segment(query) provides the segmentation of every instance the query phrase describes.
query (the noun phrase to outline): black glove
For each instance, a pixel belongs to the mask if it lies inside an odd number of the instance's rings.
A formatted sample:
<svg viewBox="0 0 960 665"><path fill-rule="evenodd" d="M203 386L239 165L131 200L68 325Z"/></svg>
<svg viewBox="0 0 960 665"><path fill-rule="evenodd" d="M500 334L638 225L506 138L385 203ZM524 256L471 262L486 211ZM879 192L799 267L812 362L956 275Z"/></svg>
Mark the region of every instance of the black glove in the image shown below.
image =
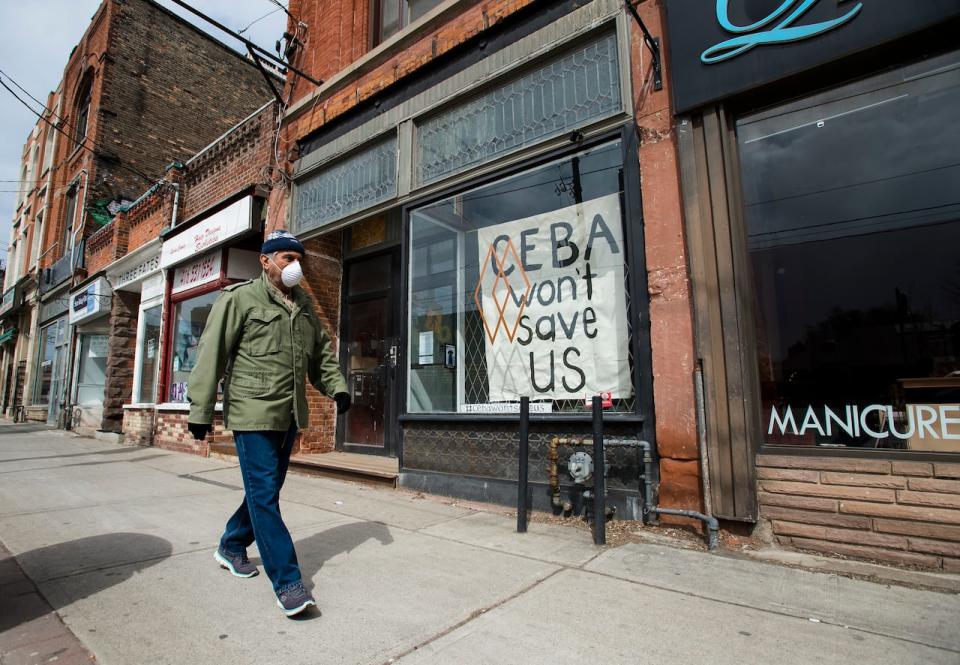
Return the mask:
<svg viewBox="0 0 960 665"><path fill-rule="evenodd" d="M345 392L340 392L333 395L337 406L337 414L340 415L348 411L351 405L351 398L349 394Z"/></svg>
<svg viewBox="0 0 960 665"><path fill-rule="evenodd" d="M200 441L204 440L213 427L209 424L188 422L188 429L194 438L196 440Z"/></svg>

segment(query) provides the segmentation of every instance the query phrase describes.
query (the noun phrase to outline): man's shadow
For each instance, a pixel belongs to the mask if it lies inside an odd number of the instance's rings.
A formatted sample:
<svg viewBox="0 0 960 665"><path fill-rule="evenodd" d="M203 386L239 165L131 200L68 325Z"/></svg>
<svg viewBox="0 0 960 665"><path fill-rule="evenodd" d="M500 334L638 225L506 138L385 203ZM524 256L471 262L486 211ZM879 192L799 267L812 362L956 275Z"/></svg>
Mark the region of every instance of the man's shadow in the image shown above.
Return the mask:
<svg viewBox="0 0 960 665"><path fill-rule="evenodd" d="M148 534L120 532L87 537L39 548L15 556L0 550L0 633L43 617L60 608L49 603L25 571L30 571L43 581L96 571L100 574L88 575L85 586L88 590L85 598L131 578L141 571L161 562L172 554L173 549L170 541ZM56 570L55 575L49 576L42 572Z"/></svg>
<svg viewBox="0 0 960 665"><path fill-rule="evenodd" d="M340 554L348 553L370 540L376 540L383 546L393 544L393 538L387 525L379 522L356 522L332 527L297 541L295 545L303 579L309 584L326 562Z"/></svg>
<svg viewBox="0 0 960 665"><path fill-rule="evenodd" d="M333 527L294 542L302 578L306 587L312 588L312 580L327 561L342 553L347 553L369 540L378 540L382 546L393 544L393 538L386 524L378 522L357 522ZM291 617L296 620L307 621L319 616L318 611L314 610ZM253 556L251 562L262 568L262 559Z"/></svg>

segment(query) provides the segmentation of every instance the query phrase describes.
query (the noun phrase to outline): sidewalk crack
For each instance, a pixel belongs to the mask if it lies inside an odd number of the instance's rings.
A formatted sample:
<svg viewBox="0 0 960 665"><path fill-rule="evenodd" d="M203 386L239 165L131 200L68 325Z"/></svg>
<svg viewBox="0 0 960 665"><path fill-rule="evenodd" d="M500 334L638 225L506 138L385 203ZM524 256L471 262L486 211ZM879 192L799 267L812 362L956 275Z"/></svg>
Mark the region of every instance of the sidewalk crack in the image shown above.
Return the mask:
<svg viewBox="0 0 960 665"><path fill-rule="evenodd" d="M469 616L434 635L399 653L384 660L382 665L392 665L421 648L430 644L455 631L490 611L496 609L517 598L527 593L567 568L558 565L558 568L545 576L538 579L514 593L491 604L472 612Z"/></svg>

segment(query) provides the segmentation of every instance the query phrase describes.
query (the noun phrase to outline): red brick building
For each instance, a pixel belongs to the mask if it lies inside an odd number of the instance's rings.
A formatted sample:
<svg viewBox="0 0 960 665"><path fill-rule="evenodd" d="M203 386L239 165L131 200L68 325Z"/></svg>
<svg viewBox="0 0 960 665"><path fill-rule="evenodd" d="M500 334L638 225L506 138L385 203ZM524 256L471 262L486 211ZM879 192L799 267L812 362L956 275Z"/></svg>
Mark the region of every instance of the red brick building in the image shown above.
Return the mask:
<svg viewBox="0 0 960 665"><path fill-rule="evenodd" d="M215 416L214 433L202 442L195 441L185 427L189 409L185 388L195 350L212 303L224 285L258 276L267 196L272 185L270 166L276 126L276 105L270 101L198 153L170 168L166 179L172 186L149 192L114 220L129 233L123 259L115 260L105 269L118 294L139 283L144 294L139 306L140 328L132 329L128 349L128 378L119 388L115 402L108 387L108 407L122 411L124 441L129 444L152 445L206 456L221 443L229 453L232 436L223 430L222 415Z"/></svg>
<svg viewBox="0 0 960 665"><path fill-rule="evenodd" d="M56 199L55 175L57 170L54 160L60 135L54 128L61 105L59 90L49 94L46 101L47 111L31 132L23 150L17 199L11 231L0 315L3 325L0 344L2 359L0 366L0 380L3 386L2 411L8 417L24 418L35 376L35 348L33 332L36 324L36 308L31 305L37 298L39 267L44 250L43 239L51 208Z"/></svg>
<svg viewBox="0 0 960 665"><path fill-rule="evenodd" d="M907 173L896 171L911 143L888 138L921 131L901 118L935 116L953 105L956 9L933 5L910 13L893 1L883 12L859 2L840 10L827 3L788 19L802 39L780 39L779 26L753 6L674 0L635 2L636 18L621 2L493 2L356 2L350 12L326 2L292 2L293 64L325 82L319 87L293 75L287 84L281 143L287 147L291 186L274 190L267 223L308 237L324 269L323 295L356 406L335 428L304 440L306 449L368 453L396 460L402 485L508 503L516 494L516 400L527 394L537 407L532 423L531 474L534 504L549 506L547 444L550 436L589 434L582 398L608 392L607 435L653 443L656 458L655 499L659 506L696 510L748 526L766 518L783 545L953 570L958 566L958 359L956 306L921 266L896 259L887 240L904 233L947 281L957 230L955 167L939 148L955 138L933 138ZM613 451L610 498L627 517L643 515L636 467ZM605 290L579 309L592 269L575 250L602 240L627 256L593 255ZM811 132L835 126L840 133L821 145L812 136L773 162L809 119L805 104L818 109ZM873 107L890 131L834 121ZM880 91L893 84L905 86L895 113ZM808 251L817 239L840 253L831 261ZM580 489L564 479L561 495L577 506ZM853 262L877 287L875 295L847 266ZM888 236L849 230L848 222L878 227ZM924 103L925 84L948 101ZM875 181L847 182L857 172L875 173ZM823 172L847 189L819 182ZM804 220L827 220L829 233ZM828 206L812 215L802 205ZM933 118L925 126L954 126Z"/></svg>
<svg viewBox="0 0 960 665"><path fill-rule="evenodd" d="M109 284L99 272L105 256L122 257L128 248L127 230L111 223L118 211L133 202L144 189L162 180L170 162L183 161L269 100L269 89L251 62L151 0L104 0L67 62L60 86L50 100L48 120L58 127L45 158L44 206L21 207L17 214L26 217L20 228L42 216L37 243L38 269L31 278L40 297L29 301L30 334L21 337L37 342L19 355L38 371L23 381L25 416L88 430L121 431L122 411L104 406L104 391L112 392L107 401L120 399L117 386L132 379L127 374L129 340L110 331L126 330L135 323L136 298L122 294L114 298ZM94 265L84 265L84 245L92 235Z"/></svg>
<svg viewBox="0 0 960 665"><path fill-rule="evenodd" d="M589 410L583 403L592 393L612 393L606 419L608 435L654 443L660 506L702 509L694 385L694 354L691 307L668 77L657 87L639 26L621 3L598 0L588 4L510 2L356 3L351 12L325 2L291 2L291 29L302 43L290 61L324 83L318 88L296 75L289 78L281 142L288 147L291 188L273 190L267 228L286 227L311 240L311 264L323 266L320 300L337 338L356 407L344 419L304 438L304 450L370 453L396 460L401 484L497 502L515 500L517 398L526 391L534 401L531 468L535 505L549 506L547 448L550 436L589 434ZM605 234L614 259L602 275L605 292L578 308L560 309L568 332L533 331L529 343L532 370L514 358L499 378L492 372L504 338L490 318L493 290L480 269L489 229L501 229L524 256L521 266L538 289L529 308L503 324L513 337L551 313L546 281L573 290L577 271L592 270L581 261L550 273L534 253L548 247L551 226L584 207L616 223L609 229L593 227L594 240ZM611 497L623 516L643 515L634 457L615 453ZM640 2L640 16L653 35L663 35L660 3ZM590 223L571 229L567 242L589 243ZM509 182L537 188L526 201L514 200ZM511 237L508 224L526 219L533 225ZM580 507L580 493L564 482L564 494ZM572 333L570 322L579 310L587 319ZM507 273L517 261L501 257ZM512 284L514 302L525 285ZM478 202L500 201L501 211Z"/></svg>

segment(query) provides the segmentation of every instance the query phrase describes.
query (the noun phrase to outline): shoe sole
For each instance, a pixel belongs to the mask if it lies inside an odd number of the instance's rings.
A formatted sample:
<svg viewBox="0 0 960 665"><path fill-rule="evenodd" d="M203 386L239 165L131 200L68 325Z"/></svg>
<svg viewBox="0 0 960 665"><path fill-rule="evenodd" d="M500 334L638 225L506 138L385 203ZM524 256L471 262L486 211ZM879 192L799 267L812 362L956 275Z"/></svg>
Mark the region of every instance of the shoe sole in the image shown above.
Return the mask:
<svg viewBox="0 0 960 665"><path fill-rule="evenodd" d="M295 616L310 607L315 607L317 603L313 600L308 600L299 606L291 609L285 609L278 598L277 604L285 615L289 617Z"/></svg>
<svg viewBox="0 0 960 665"><path fill-rule="evenodd" d="M246 574L238 572L228 559L224 558L217 550L214 555L215 560L220 564L221 568L228 570L233 575L240 578L249 578L257 575L260 571L254 570L253 572Z"/></svg>

